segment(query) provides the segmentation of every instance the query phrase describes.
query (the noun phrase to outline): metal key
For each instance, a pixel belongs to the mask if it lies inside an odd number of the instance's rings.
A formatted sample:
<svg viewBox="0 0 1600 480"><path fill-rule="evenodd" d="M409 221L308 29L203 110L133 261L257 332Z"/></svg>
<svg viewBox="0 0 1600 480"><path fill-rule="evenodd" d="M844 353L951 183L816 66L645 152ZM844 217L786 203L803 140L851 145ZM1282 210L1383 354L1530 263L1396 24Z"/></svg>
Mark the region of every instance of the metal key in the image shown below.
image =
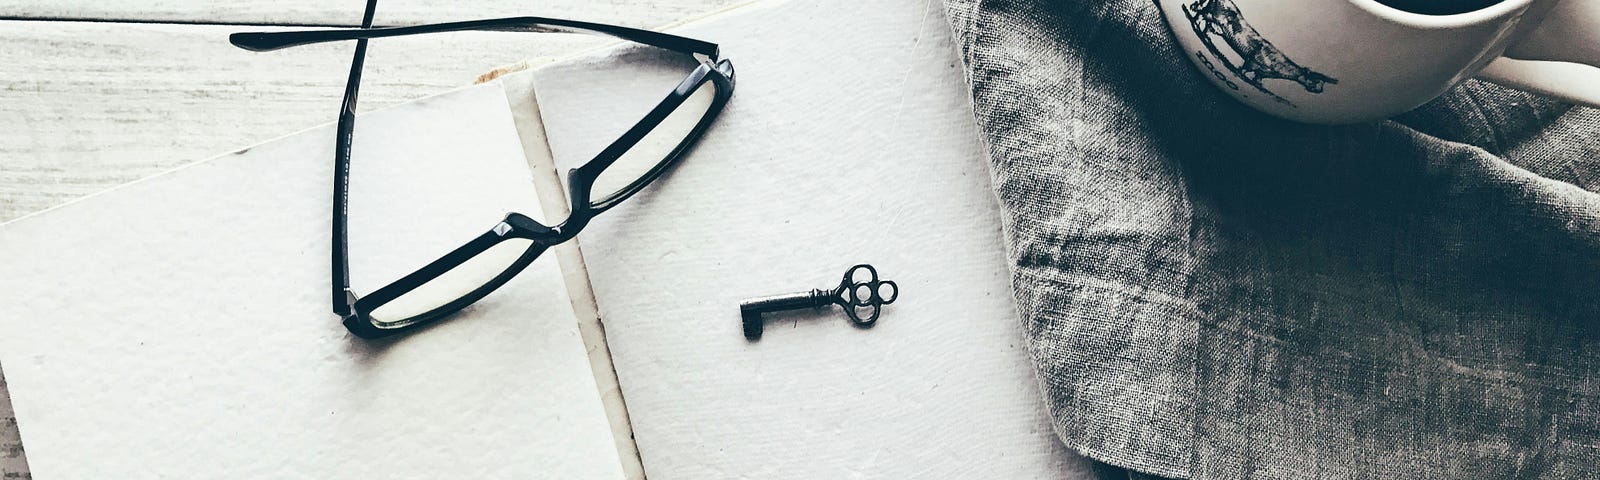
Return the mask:
<svg viewBox="0 0 1600 480"><path fill-rule="evenodd" d="M899 291L896 283L888 280L880 280L874 267L867 264L859 264L850 268L836 288L826 290L820 289L797 293L756 298L741 302L740 309L745 337L751 341L759 340L765 326L760 315L767 313L808 308L818 308L834 305L841 306L854 325L861 328L871 328L879 317L882 305L892 304L897 298ZM871 275L866 281L854 282L855 273L863 269ZM889 289L888 296L883 295L884 286ZM866 315L861 315L865 309L871 312Z"/></svg>

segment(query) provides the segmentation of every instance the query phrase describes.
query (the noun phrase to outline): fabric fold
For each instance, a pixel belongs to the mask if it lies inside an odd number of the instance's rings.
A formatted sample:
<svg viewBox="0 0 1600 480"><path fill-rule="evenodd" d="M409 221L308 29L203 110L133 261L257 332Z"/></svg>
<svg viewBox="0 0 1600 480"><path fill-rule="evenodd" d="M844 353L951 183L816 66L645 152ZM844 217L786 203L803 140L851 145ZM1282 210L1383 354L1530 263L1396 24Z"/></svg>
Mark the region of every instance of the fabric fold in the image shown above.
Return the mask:
<svg viewBox="0 0 1600 480"><path fill-rule="evenodd" d="M1331 127L1291 123L1258 113L1218 92L1184 61L1151 1L1082 2L945 0L971 86L976 118L989 148L994 187L1003 210L1015 296L1056 431L1066 444L1097 460L1152 474L1184 478L1362 478L1426 474L1441 478L1581 478L1600 473L1600 197L1600 113L1472 80L1413 112L1383 122Z"/></svg>

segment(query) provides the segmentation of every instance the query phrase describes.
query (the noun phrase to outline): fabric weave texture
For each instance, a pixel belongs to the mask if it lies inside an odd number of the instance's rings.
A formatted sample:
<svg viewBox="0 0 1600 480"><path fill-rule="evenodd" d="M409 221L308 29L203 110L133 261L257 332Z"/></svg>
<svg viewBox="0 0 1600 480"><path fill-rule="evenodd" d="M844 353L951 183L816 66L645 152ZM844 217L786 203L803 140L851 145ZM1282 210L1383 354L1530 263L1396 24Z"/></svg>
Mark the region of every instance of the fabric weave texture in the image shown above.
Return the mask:
<svg viewBox="0 0 1600 480"><path fill-rule="evenodd" d="M1185 59L1150 0L1062 1L944 0L970 83L976 118L988 145L995 192L1004 210L1015 296L1056 431L1067 445L1099 461L1157 475L1184 478L1595 478L1600 470L1600 112L1470 80L1417 110L1386 121L1344 126L1313 126L1278 120L1245 107L1214 88Z"/></svg>

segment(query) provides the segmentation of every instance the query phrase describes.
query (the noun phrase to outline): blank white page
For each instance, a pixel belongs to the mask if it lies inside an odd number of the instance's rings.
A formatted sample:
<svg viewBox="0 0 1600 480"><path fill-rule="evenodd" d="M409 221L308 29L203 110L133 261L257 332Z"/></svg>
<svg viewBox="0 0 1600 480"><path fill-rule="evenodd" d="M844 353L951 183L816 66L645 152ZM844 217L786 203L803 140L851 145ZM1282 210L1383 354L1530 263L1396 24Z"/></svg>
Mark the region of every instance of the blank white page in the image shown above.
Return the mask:
<svg viewBox="0 0 1600 480"><path fill-rule="evenodd" d="M553 259L542 259L508 285L446 323L395 340L367 341L350 336L330 310L329 273L333 127L324 126L188 166L0 227L0 352L31 470L42 478L621 478L620 467L560 273ZM489 229L510 210L537 216L539 207L502 89L496 84L465 89L358 117L349 208L354 289L366 293Z"/></svg>
<svg viewBox="0 0 1600 480"><path fill-rule="evenodd" d="M1080 462L1055 439L1028 359L1009 289L1000 221L957 56L938 0L796 2L749 7L677 31L720 44L738 73L732 101L701 144L672 173L594 222L579 236L643 460L651 480L729 478L1070 478L1084 474ZM680 56L643 48L623 48L539 69L538 99L557 164L569 169L587 160L637 120L694 67ZM742 335L738 305L742 299L834 286L849 266L869 262L904 289L873 329L852 329L838 307L771 317L762 340L750 344Z"/></svg>

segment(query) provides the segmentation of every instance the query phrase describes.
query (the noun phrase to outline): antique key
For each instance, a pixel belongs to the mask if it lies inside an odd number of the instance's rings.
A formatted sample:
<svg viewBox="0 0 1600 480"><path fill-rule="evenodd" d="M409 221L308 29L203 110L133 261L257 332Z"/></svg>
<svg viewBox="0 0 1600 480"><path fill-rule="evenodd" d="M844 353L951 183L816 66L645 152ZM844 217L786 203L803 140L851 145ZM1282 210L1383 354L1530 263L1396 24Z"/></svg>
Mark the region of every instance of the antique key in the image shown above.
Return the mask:
<svg viewBox="0 0 1600 480"><path fill-rule="evenodd" d="M741 302L740 308L745 337L751 341L758 340L762 334L764 325L761 317L763 313L838 305L842 308L855 326L863 328L871 328L879 317L881 306L893 303L898 298L898 286L894 281L880 280L874 267L867 264L859 264L850 268L836 288L826 290L814 289L810 291L752 299ZM864 269L870 277L862 281L855 281L855 274ZM883 295L886 286L888 295Z"/></svg>

